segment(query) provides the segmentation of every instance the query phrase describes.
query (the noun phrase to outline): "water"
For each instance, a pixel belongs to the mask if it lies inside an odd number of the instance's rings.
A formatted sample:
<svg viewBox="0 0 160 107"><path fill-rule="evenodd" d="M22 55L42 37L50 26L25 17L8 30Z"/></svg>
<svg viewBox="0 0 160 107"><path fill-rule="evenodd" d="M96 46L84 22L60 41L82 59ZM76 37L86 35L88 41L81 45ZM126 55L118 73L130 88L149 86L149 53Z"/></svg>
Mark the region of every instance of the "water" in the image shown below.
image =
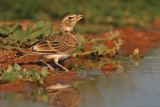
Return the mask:
<svg viewBox="0 0 160 107"><path fill-rule="evenodd" d="M35 92L33 92L27 100L24 98L22 93L7 93L9 94L0 93L1 96L3 96L0 102L0 107L11 107L9 106L16 107L52 107L57 104L58 106L58 102L63 101L63 103L70 105L78 105L78 107L160 107L160 48L153 51L146 53L144 59L136 60L131 60L128 58L122 58L121 61L112 61L112 63L116 63L119 67L118 72L110 75L107 75L94 73L90 73L91 80L83 81L77 81L73 83L67 84L62 84L54 85L51 87L38 88ZM84 69L81 74L87 74L87 71ZM101 64L105 63L102 60ZM54 94L58 92L60 94ZM97 70L92 70L94 72ZM59 87L63 87L62 89ZM68 101L64 99L70 100ZM50 102L50 104L47 103Z"/></svg>

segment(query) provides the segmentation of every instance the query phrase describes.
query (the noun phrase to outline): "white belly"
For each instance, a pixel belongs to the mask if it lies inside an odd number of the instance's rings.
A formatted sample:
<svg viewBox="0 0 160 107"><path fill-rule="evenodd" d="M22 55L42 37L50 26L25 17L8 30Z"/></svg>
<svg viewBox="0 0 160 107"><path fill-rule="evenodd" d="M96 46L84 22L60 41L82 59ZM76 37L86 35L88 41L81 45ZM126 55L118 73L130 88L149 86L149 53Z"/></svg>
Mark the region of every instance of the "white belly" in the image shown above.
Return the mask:
<svg viewBox="0 0 160 107"><path fill-rule="evenodd" d="M52 59L59 58L59 60L63 60L69 57L71 54L61 54L57 55L53 54L55 55L45 55L44 57L48 59Z"/></svg>

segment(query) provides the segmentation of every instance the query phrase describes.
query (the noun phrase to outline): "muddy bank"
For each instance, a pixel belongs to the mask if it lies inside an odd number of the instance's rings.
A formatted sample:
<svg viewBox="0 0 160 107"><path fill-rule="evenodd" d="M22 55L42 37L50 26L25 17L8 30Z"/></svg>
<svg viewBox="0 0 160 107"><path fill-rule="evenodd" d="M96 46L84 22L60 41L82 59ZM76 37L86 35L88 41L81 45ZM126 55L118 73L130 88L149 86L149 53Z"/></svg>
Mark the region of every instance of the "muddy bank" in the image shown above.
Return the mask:
<svg viewBox="0 0 160 107"><path fill-rule="evenodd" d="M134 28L130 26L125 28L124 29L120 28L115 29L120 31L120 38L124 39L123 40L123 43L121 47L122 54L128 55L133 53L133 50L137 48L139 49L140 53L144 53L152 49L154 49L160 46L160 28L146 29L134 29Z"/></svg>
<svg viewBox="0 0 160 107"><path fill-rule="evenodd" d="M119 36L123 41L123 43L120 49L120 50L119 54L122 55L128 55L133 54L134 49L138 48L140 53L141 54L146 52L152 49L154 49L160 46L160 37L159 39L160 33L160 28L144 29L135 29L134 27L130 26L123 28L117 28L113 29L116 31L120 31L120 36ZM106 33L100 34L89 34L85 36L86 38L90 39L94 38L107 37L109 36L109 34L107 31ZM111 49L112 48L114 44L113 41L103 40L102 41L107 47L107 48ZM88 50L89 50L91 46L91 44L86 44L85 46L87 51Z"/></svg>

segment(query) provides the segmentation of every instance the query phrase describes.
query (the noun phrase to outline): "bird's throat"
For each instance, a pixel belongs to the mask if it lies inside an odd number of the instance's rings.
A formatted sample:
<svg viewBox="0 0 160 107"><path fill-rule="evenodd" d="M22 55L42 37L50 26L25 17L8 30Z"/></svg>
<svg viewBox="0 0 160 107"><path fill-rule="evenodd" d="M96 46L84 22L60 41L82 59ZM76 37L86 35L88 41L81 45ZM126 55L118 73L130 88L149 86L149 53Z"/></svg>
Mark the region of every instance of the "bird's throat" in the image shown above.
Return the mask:
<svg viewBox="0 0 160 107"><path fill-rule="evenodd" d="M73 30L73 28L71 27L62 27L60 28L61 32L72 32Z"/></svg>

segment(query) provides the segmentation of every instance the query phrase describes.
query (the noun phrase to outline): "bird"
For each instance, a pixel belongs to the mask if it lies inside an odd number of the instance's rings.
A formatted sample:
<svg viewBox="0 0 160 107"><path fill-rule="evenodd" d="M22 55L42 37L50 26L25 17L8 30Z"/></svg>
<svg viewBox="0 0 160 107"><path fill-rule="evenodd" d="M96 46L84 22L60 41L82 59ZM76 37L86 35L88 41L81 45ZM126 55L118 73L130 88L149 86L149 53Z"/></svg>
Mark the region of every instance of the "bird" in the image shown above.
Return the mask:
<svg viewBox="0 0 160 107"><path fill-rule="evenodd" d="M57 33L46 38L39 40L41 41L36 42L29 47L30 48L24 49L26 51L20 51L22 55L16 59L15 60L15 61L22 57L26 56L27 55L39 55L40 57L40 61L46 65L50 70L54 70L54 68L49 64L43 60L44 58L49 59L50 59L54 60L55 64L64 69L67 73L69 70L60 64L59 65L59 60L63 60L71 56L74 51L75 51L78 46L78 40L77 36L74 32L74 28L77 22L83 18L85 16L78 14L79 15L74 14L70 14L66 16L62 19L62 21L60 26L60 30L59 33Z"/></svg>

